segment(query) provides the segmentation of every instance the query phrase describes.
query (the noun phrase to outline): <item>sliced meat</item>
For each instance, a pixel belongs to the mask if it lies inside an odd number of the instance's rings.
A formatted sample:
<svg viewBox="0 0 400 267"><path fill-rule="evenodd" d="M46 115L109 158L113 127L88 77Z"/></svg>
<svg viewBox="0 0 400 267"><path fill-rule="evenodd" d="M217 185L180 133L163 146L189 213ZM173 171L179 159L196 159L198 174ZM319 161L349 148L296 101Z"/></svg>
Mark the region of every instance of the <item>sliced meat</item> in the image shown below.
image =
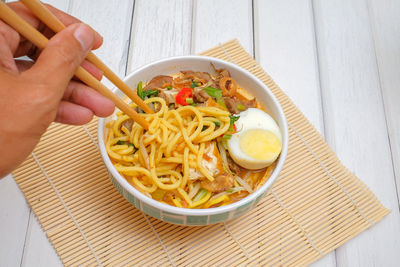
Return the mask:
<svg viewBox="0 0 400 267"><path fill-rule="evenodd" d="M223 97L223 98L228 109L231 113L237 114L251 107L256 107L256 99L254 98L251 100L239 100L238 98L234 97ZM243 110L239 110L238 107L239 104L243 105L246 108Z"/></svg>
<svg viewBox="0 0 400 267"><path fill-rule="evenodd" d="M213 182L209 181L208 179L204 180L203 181L202 179L201 186L211 192L218 193L224 191L233 187L233 178L230 174L226 173L223 173L216 176Z"/></svg>
<svg viewBox="0 0 400 267"><path fill-rule="evenodd" d="M232 97L223 97L225 104L228 109L230 113L237 114L240 112L237 107L237 106L239 103L239 102L236 98Z"/></svg>
<svg viewBox="0 0 400 267"><path fill-rule="evenodd" d="M204 102L205 106L211 107L215 107L226 111L227 110L226 107L219 104L210 97L210 99L209 97L205 103Z"/></svg>
<svg viewBox="0 0 400 267"><path fill-rule="evenodd" d="M242 105L243 104L246 108L246 109L249 108L255 108L257 103L256 104L256 99L254 98L250 100L244 100L240 101Z"/></svg>
<svg viewBox="0 0 400 267"><path fill-rule="evenodd" d="M159 75L155 77L142 89L146 90L150 90L155 89L165 88L168 86L172 86L173 80L174 79L170 76L163 75Z"/></svg>
<svg viewBox="0 0 400 267"><path fill-rule="evenodd" d="M220 69L216 69L214 65L211 62L211 65L214 70L216 74L216 78L213 80L216 87L217 88L223 89L221 88L220 87L220 80L224 78L231 77L230 72L226 69L222 68Z"/></svg>
<svg viewBox="0 0 400 267"><path fill-rule="evenodd" d="M166 95L163 91L160 91L158 95L158 97L163 98L165 101L167 106L168 106L170 102L169 101L168 97Z"/></svg>
<svg viewBox="0 0 400 267"><path fill-rule="evenodd" d="M176 88L180 89L186 87L190 87L192 82L190 79L183 79L180 77L176 77L173 81L173 87Z"/></svg>
<svg viewBox="0 0 400 267"><path fill-rule="evenodd" d="M190 71L181 71L182 74L184 79L190 79L195 81L199 81L203 83L207 83L208 81L212 80L212 78L210 74L206 72L195 72L188 70Z"/></svg>
<svg viewBox="0 0 400 267"><path fill-rule="evenodd" d="M210 63L212 67L217 75L217 78L218 80L223 77L231 77L230 72L226 69L225 68L217 69L215 67L212 63Z"/></svg>
<svg viewBox="0 0 400 267"><path fill-rule="evenodd" d="M170 103L174 103L174 99L173 96L171 100L171 95L166 93L166 91L160 91L158 95L158 97L163 98L165 101L167 106L169 106Z"/></svg>
<svg viewBox="0 0 400 267"><path fill-rule="evenodd" d="M230 156L228 156L227 159L228 161L228 165L229 169L237 175L238 175L245 169L236 164Z"/></svg>
<svg viewBox="0 0 400 267"><path fill-rule="evenodd" d="M197 103L202 103L207 101L210 97L206 91L202 89L198 90L194 90L193 97L194 95L194 101Z"/></svg>
<svg viewBox="0 0 400 267"><path fill-rule="evenodd" d="M222 77L231 77L230 72L226 69L221 69L220 73L219 71L219 75L222 79Z"/></svg>
<svg viewBox="0 0 400 267"><path fill-rule="evenodd" d="M235 95L237 90L237 84L235 80L233 78L229 77L222 77L219 82L219 86L222 91L223 96L231 96L231 97Z"/></svg>

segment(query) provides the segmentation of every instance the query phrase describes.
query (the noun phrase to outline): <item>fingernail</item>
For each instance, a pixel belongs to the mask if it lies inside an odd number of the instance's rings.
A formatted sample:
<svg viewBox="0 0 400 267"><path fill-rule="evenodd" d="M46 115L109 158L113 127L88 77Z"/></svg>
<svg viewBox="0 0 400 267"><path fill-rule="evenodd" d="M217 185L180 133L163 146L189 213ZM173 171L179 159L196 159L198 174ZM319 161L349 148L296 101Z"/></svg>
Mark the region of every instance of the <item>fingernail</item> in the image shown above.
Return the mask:
<svg viewBox="0 0 400 267"><path fill-rule="evenodd" d="M84 24L80 24L78 28L74 31L74 36L79 43L80 43L83 50L86 51L92 48L94 40L94 33L92 29L88 26Z"/></svg>

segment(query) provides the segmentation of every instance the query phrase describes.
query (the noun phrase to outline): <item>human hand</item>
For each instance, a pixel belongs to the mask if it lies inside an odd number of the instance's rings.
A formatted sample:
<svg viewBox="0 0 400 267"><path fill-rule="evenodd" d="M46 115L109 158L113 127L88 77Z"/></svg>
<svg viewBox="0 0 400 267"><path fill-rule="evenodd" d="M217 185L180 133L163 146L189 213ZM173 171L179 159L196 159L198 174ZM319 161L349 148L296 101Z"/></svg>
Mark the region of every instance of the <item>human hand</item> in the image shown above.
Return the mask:
<svg viewBox="0 0 400 267"><path fill-rule="evenodd" d="M101 79L103 73L84 59L91 49L97 49L102 43L102 37L87 26L76 19L54 8L48 7L68 28L55 34L34 17L26 7L19 3L13 3L8 5L28 22L51 40L43 51L39 51L28 41L21 36L5 23L0 20L0 161L0 178L16 168L32 151L52 121L75 125L81 125L90 121L94 115L99 116L108 116L114 111L114 104L91 88L76 80L72 79L76 69L81 65L95 77ZM14 58L23 56L28 55L35 62L15 60Z"/></svg>

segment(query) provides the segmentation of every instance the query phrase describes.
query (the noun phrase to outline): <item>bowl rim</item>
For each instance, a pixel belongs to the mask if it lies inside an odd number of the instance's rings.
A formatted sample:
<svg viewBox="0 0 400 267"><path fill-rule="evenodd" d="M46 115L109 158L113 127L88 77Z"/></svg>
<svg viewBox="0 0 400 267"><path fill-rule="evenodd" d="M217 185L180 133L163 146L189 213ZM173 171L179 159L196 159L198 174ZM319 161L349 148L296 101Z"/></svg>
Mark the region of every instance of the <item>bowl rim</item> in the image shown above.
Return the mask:
<svg viewBox="0 0 400 267"><path fill-rule="evenodd" d="M282 169L287 155L289 138L288 131L287 120L282 108L277 99L270 89L253 74L237 65L227 61L207 56L190 55L188 56L177 56L164 58L145 65L135 70L129 74L123 79L125 82L141 72L156 65L168 63L174 64L175 61L188 60L195 60L211 62L226 66L226 67L243 73L256 82L260 87L264 88L265 93L268 95L274 104L278 114L282 119L282 126L280 127L282 132L282 149L276 166L271 176L263 186L239 201L221 207L202 209L192 209L175 207L150 198L142 193L133 186L121 175L118 172L113 165L106 151L103 136L103 127L105 118L99 118L98 121L97 131L99 147L103 161L105 164L108 170L124 189L137 198L148 205L155 207L163 211L175 214L193 216L201 216L225 213L229 212L249 203L254 202L256 198L265 193L277 179L279 174ZM112 90L115 91L119 89L115 88Z"/></svg>

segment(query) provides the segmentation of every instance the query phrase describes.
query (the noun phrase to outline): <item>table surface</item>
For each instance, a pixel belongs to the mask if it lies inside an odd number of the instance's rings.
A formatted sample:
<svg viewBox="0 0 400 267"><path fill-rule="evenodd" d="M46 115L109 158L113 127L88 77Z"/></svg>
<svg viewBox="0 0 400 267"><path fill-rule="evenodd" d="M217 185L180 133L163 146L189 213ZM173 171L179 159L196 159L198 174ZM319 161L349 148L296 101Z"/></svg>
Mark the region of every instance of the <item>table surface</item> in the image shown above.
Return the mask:
<svg viewBox="0 0 400 267"><path fill-rule="evenodd" d="M103 35L105 44L95 53L122 77L140 66L155 60L169 56L195 54L236 37L244 47L262 66L291 98L324 137L345 165L367 184L382 202L391 212L383 221L353 239L315 263L314 266L400 266L400 217L399 213L400 163L400 1L396 0L283 0L135 0L85 0L47 0L53 5L85 21ZM61 266L61 262L12 177L8 176L0 181L0 266ZM104 81L107 86L111 86L110 82Z"/></svg>

